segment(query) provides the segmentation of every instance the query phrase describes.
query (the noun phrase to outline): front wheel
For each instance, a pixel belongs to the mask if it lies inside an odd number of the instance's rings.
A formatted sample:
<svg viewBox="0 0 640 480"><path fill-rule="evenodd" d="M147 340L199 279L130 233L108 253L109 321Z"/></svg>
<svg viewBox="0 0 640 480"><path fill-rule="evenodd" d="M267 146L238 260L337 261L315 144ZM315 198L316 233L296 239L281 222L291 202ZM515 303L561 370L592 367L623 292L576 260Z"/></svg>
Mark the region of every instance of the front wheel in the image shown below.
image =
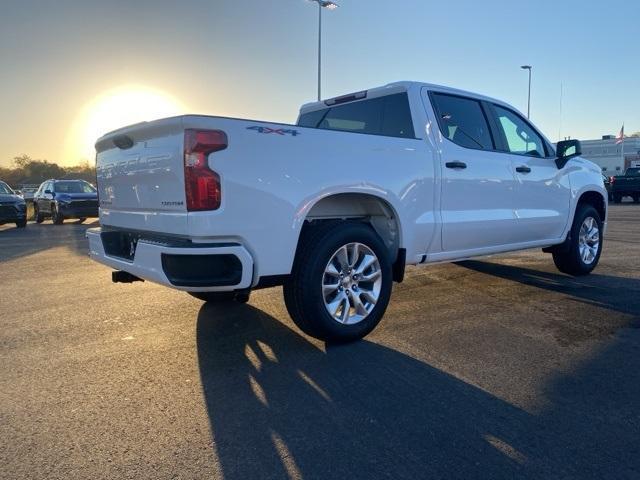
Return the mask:
<svg viewBox="0 0 640 480"><path fill-rule="evenodd" d="M52 220L55 225L59 225L63 224L64 220L64 215L60 212L57 204L53 204L51 208L52 210Z"/></svg>
<svg viewBox="0 0 640 480"><path fill-rule="evenodd" d="M16 227L19 228L25 228L27 225L27 219L16 222Z"/></svg>
<svg viewBox="0 0 640 480"><path fill-rule="evenodd" d="M392 286L392 270L388 252L382 240L369 225L357 222L331 222L317 227L312 227L301 240L291 275L283 287L285 303L291 318L302 331L318 339L331 342L346 342L361 339L373 330L381 320L389 302Z"/></svg>
<svg viewBox="0 0 640 480"><path fill-rule="evenodd" d="M575 215L572 227L566 243L553 252L553 259L556 266L561 272L577 276L589 274L597 265L602 251L602 222L596 209L589 205L579 205Z"/></svg>

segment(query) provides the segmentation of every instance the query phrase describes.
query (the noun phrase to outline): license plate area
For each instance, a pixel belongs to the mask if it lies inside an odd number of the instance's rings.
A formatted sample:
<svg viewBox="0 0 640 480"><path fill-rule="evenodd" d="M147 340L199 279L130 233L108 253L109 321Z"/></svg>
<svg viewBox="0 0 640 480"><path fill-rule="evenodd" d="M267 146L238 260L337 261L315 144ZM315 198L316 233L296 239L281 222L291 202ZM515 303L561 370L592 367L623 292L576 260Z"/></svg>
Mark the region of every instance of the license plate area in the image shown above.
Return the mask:
<svg viewBox="0 0 640 480"><path fill-rule="evenodd" d="M139 234L129 232L113 231L101 232L102 243L106 255L130 261L134 260L137 244L140 237Z"/></svg>

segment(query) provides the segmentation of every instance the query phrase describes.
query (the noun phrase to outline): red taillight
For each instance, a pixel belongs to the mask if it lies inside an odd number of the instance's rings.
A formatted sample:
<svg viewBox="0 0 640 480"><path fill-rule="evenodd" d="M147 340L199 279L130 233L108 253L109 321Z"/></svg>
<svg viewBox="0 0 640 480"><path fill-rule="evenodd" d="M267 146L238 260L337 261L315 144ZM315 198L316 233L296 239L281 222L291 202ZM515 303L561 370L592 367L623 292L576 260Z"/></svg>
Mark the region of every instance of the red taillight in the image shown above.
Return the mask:
<svg viewBox="0 0 640 480"><path fill-rule="evenodd" d="M225 132L218 130L204 130L186 129L184 135L184 157L185 187L187 206L188 211L214 210L219 208L221 203L221 193L220 178L218 174L210 169L208 165L208 154L227 148L228 142Z"/></svg>
<svg viewBox="0 0 640 480"><path fill-rule="evenodd" d="M610 183L613 184L615 180L615 179L612 175L610 178L609 176Z"/></svg>

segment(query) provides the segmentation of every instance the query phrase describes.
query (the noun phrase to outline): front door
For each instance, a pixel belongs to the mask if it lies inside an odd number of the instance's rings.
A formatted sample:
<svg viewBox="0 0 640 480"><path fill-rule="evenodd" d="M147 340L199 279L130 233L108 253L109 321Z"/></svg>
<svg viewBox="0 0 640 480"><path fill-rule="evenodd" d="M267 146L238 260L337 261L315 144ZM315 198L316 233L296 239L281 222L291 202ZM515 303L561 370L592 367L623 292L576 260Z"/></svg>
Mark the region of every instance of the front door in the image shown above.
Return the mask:
<svg viewBox="0 0 640 480"><path fill-rule="evenodd" d="M49 214L51 213L51 202L53 198L52 193L45 193L49 191L53 192L53 182L49 181L45 185L43 189L39 204L39 208L41 212Z"/></svg>
<svg viewBox="0 0 640 480"><path fill-rule="evenodd" d="M529 122L512 110L499 105L490 105L498 132L498 141L505 153L501 155L510 158L517 183L515 194L515 211L518 221L516 240L520 242L552 240L562 236L569 218L571 189L566 171L557 167L554 153L548 144Z"/></svg>

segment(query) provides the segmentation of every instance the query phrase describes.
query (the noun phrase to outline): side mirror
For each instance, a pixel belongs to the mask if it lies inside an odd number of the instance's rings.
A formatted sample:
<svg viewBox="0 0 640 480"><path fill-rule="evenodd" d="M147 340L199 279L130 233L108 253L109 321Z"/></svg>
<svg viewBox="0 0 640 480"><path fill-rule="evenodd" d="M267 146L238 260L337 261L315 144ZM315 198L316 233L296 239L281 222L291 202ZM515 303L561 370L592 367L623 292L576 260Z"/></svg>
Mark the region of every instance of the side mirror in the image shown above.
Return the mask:
<svg viewBox="0 0 640 480"><path fill-rule="evenodd" d="M579 140L574 139L570 140L558 141L556 148L556 152L557 156L556 163L559 169L563 168L570 159L577 156L581 155L581 144Z"/></svg>
<svg viewBox="0 0 640 480"><path fill-rule="evenodd" d="M51 194L52 196L53 192L50 190L48 189L43 192L46 194Z"/></svg>
<svg viewBox="0 0 640 480"><path fill-rule="evenodd" d="M23 192L20 190L14 190L15 194L21 196L23 196Z"/></svg>

